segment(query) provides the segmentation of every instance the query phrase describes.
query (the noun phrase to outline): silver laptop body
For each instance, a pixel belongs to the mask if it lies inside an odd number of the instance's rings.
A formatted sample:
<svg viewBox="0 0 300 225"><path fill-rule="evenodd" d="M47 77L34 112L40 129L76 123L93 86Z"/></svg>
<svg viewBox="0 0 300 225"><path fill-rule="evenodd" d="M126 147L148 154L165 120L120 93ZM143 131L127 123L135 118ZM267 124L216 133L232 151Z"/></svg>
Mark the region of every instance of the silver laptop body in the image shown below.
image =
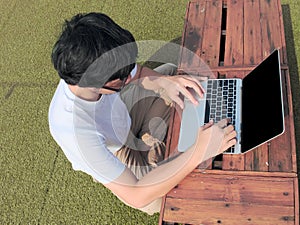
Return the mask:
<svg viewBox="0 0 300 225"><path fill-rule="evenodd" d="M184 152L194 144L199 128L211 120L215 123L225 118L229 118L237 133L237 144L223 153L239 154L246 152L280 135L284 132L284 118L282 92L281 74L279 50L276 50L243 79L233 78L235 79L210 79L200 82L205 90L204 98L200 98L193 90L192 93L198 100L199 104L195 105L186 98L184 100L184 109L182 115L181 124L178 147L178 152Z"/></svg>

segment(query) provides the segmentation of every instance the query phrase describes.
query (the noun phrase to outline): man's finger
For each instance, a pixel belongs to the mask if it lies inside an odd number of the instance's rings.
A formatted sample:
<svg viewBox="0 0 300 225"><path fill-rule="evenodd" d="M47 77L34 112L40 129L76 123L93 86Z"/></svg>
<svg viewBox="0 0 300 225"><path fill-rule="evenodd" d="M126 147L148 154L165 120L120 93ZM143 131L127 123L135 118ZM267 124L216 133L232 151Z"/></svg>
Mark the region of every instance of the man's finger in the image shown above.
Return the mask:
<svg viewBox="0 0 300 225"><path fill-rule="evenodd" d="M213 125L214 123L213 119L212 121L211 119L207 124L203 125L202 128L203 130L207 129Z"/></svg>
<svg viewBox="0 0 300 225"><path fill-rule="evenodd" d="M180 86L178 91L184 96L189 99L192 103L196 105L197 103L198 105L198 102L196 98L186 87L187 86Z"/></svg>
<svg viewBox="0 0 300 225"><path fill-rule="evenodd" d="M202 86L200 82L196 79L190 78L186 78L187 81L184 84L185 88L191 88L202 98L204 96L205 90Z"/></svg>
<svg viewBox="0 0 300 225"><path fill-rule="evenodd" d="M227 134L227 140L235 139L237 135L236 131L232 130L234 131L231 131L231 132Z"/></svg>
<svg viewBox="0 0 300 225"><path fill-rule="evenodd" d="M172 96L172 100L179 105L179 106L182 110L184 107L184 103L180 97L178 96L174 96L173 98Z"/></svg>
<svg viewBox="0 0 300 225"><path fill-rule="evenodd" d="M230 141L226 142L226 143L224 147L225 148L220 148L219 151L219 153L225 152L225 151L236 144L236 139L231 139Z"/></svg>
<svg viewBox="0 0 300 225"><path fill-rule="evenodd" d="M226 118L227 119L223 119L217 123L220 128L225 129L223 128L227 127L227 125L230 121L230 119Z"/></svg>
<svg viewBox="0 0 300 225"><path fill-rule="evenodd" d="M180 82L183 86L183 87L187 88L191 88L194 89L195 92L201 97L203 97L203 95L205 91L200 82L200 81L191 76L183 75L179 77L180 81Z"/></svg>
<svg viewBox="0 0 300 225"><path fill-rule="evenodd" d="M201 82L201 81L205 81L209 79L208 78L207 76L190 76L196 79Z"/></svg>
<svg viewBox="0 0 300 225"><path fill-rule="evenodd" d="M226 126L224 129L225 133L228 134L233 131L234 131L234 129L233 125L228 125L230 126Z"/></svg>
<svg viewBox="0 0 300 225"><path fill-rule="evenodd" d="M203 87L201 83L201 81L204 81L204 79L199 79L197 76L185 76L184 78L188 79L193 82L196 83L203 95L204 92L205 94L205 89ZM207 78L205 79L206 81L207 79Z"/></svg>

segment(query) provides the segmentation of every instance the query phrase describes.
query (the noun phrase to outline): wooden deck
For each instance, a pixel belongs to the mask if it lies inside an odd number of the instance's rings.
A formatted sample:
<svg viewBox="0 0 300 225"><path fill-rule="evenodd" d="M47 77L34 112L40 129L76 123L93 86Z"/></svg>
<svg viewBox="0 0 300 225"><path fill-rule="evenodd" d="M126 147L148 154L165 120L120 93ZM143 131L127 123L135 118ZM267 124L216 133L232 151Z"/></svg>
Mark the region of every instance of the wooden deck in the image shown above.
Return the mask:
<svg viewBox="0 0 300 225"><path fill-rule="evenodd" d="M285 119L285 133L273 140L247 153L238 155L224 154L204 163L167 194L161 210L160 224L168 223L199 224L226 224L231 225L256 224L269 225L282 224L299 224L299 204L295 138L290 80L287 59L286 46L280 0L200 0L188 2L182 40L182 50L180 56L178 73L187 73L199 75L209 75L215 78L234 77L243 78L276 48L280 48L281 60ZM168 137L168 155L176 153L180 126L180 110L175 109ZM204 172L201 168L207 168Z"/></svg>

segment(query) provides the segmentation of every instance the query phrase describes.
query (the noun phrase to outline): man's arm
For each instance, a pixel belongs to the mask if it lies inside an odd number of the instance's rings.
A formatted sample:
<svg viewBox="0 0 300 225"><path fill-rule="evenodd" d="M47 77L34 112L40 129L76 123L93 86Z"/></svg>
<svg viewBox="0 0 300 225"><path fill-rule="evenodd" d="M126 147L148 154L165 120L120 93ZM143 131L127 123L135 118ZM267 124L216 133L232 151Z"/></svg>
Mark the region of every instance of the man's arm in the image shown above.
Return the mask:
<svg viewBox="0 0 300 225"><path fill-rule="evenodd" d="M151 171L142 178L139 181L127 167L124 172L115 181L105 185L108 188L116 195L126 203L131 206L135 208L141 208L147 205L156 199L164 195L176 185L186 176L194 169L193 164L189 162L192 155L192 151L187 151L171 161L161 165Z"/></svg>
<svg viewBox="0 0 300 225"><path fill-rule="evenodd" d="M137 65L137 75L130 81L137 83L146 89L156 91L163 89L171 99L175 102L183 109L183 102L179 95L181 94L191 100L195 104L197 104L197 101L187 88L191 88L201 97L203 96L204 90L201 85L200 79L195 76L181 75L169 76L163 75L149 68Z"/></svg>
<svg viewBox="0 0 300 225"><path fill-rule="evenodd" d="M105 185L108 188L116 195L130 206L137 208L141 208L147 205L156 199L163 196L175 186L186 176L202 162L209 158L221 153L236 143L235 139L236 133L234 130L232 125L227 126L227 120L223 120L216 124L210 123L200 128L199 131L196 143L189 149L174 159L161 165L154 169L139 180L135 177L131 171L127 169L114 181Z"/></svg>

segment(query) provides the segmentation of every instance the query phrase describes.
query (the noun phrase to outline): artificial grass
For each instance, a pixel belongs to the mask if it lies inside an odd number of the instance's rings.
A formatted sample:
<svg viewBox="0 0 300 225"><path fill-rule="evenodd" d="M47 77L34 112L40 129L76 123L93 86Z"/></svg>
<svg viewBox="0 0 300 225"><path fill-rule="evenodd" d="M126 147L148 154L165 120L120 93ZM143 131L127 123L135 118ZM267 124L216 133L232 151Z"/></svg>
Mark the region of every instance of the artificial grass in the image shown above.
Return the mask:
<svg viewBox="0 0 300 225"><path fill-rule="evenodd" d="M53 168L53 162L56 156L55 151L56 147L50 138L47 125L47 105L39 102L49 93L49 88L31 87L20 86L14 88L13 93L1 103L1 137L0 142L1 150L0 152L1 188L0 224L9 224L36 223L39 217L43 203L45 198L45 194Z"/></svg>
<svg viewBox="0 0 300 225"><path fill-rule="evenodd" d="M151 39L168 41L181 35L186 1L180 1L176 4L169 1L48 1L35 1L30 0L5 2L1 0L0 42L2 47L0 54L1 111L0 168L1 179L0 190L0 224L156 224L158 220L158 215L151 216L133 209L125 205L100 184L93 183L88 175L73 171L70 164L66 159L63 153L53 140L49 132L47 118L48 108L57 83L59 79L51 64L50 57L52 47L61 29L62 23L77 13L95 11L103 12L109 15L118 23L132 32L138 41Z"/></svg>
<svg viewBox="0 0 300 225"><path fill-rule="evenodd" d="M139 0L127 1L123 0L99 1L86 0L82 1L59 1L41 0L8 1L0 0L1 7L0 12L0 41L1 45L0 58L0 135L0 224L157 224L158 214L150 216L126 206L100 184L93 183L91 178L87 175L73 170L60 149L52 139L48 129L47 113L51 99L58 81L58 77L51 64L50 55L52 47L59 33L63 21L80 12L100 11L109 15L118 23L132 32L137 40L161 40L168 41L176 39L181 36L187 0ZM282 0L286 30L286 34L294 99L296 127L299 130L299 78L299 69L296 62L300 60L300 2L291 0ZM299 140L299 131L296 138Z"/></svg>

